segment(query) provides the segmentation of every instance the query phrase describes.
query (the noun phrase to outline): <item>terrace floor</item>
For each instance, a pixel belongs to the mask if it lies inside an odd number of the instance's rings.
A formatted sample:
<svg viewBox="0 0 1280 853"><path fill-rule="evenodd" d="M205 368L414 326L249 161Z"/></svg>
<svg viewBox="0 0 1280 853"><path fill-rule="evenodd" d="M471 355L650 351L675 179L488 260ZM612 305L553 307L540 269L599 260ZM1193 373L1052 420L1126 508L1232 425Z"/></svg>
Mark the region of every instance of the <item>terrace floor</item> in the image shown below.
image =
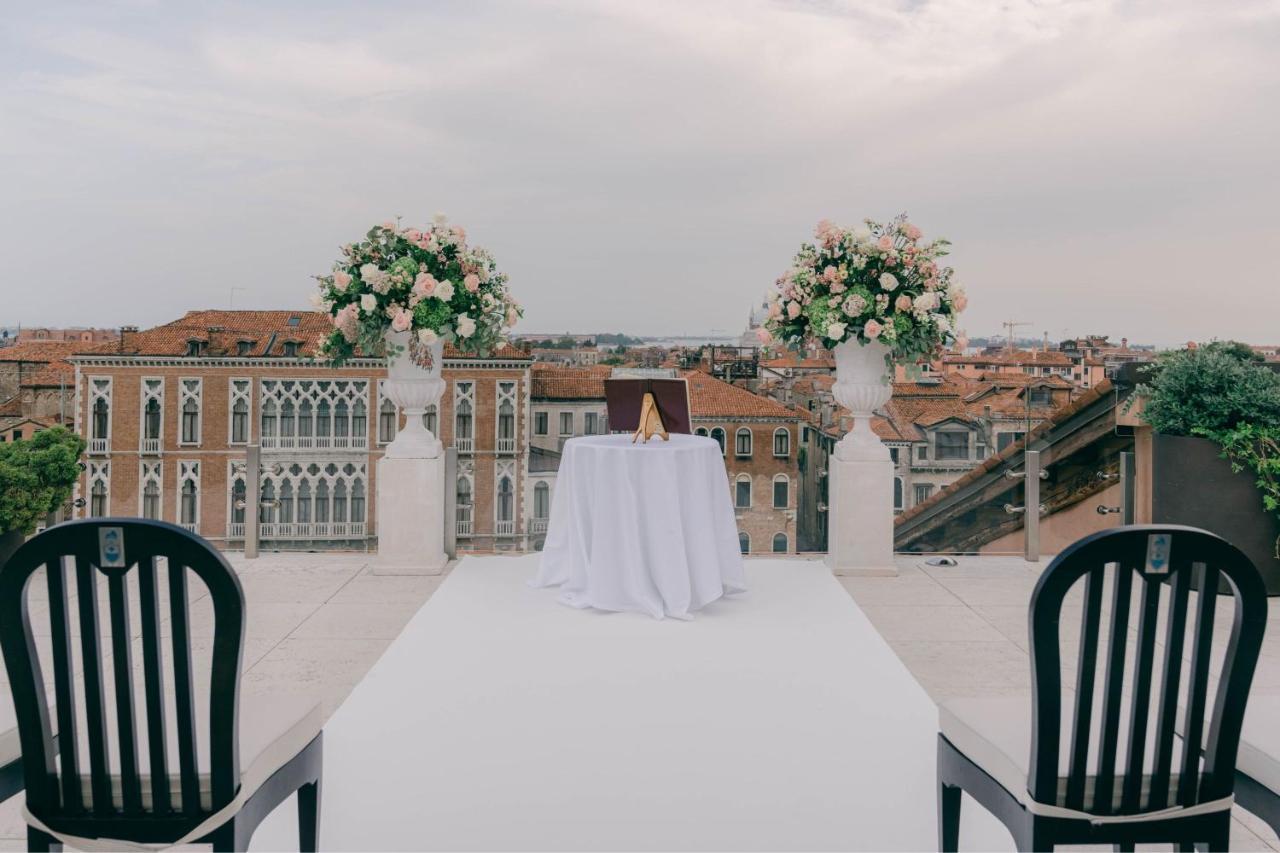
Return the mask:
<svg viewBox="0 0 1280 853"><path fill-rule="evenodd" d="M249 602L244 692L311 694L323 702L327 714L333 714L447 577L378 576L369 572L368 555L268 554L253 562L233 554ZM838 578L824 588L846 590L865 617L926 693L936 699L959 695L1021 694L1030 691L1025 607L1041 565L1028 564L1016 557L960 557L957 567L929 567L922 557L901 556L896 578ZM1256 692L1280 693L1280 602L1272 604L1271 626L1255 683ZM1280 841L1256 818L1237 810L1232 846L1238 850L1280 850ZM25 849L25 833L16 798L0 806L0 851ZM294 844L291 808L277 815L286 827L281 843ZM773 573L778 561L749 562L747 575ZM545 605L560 619L583 615L557 607L549 597ZM510 558L486 558L482 563L515 564ZM643 618L629 615L607 620L619 624ZM977 807L966 808L966 824L974 823ZM797 572L813 572L821 567L796 565ZM263 842L274 836L264 824ZM681 630L682 624L654 624ZM932 827L932 808L924 813ZM980 837L988 837L979 820ZM330 797L338 793L327 783Z"/></svg>

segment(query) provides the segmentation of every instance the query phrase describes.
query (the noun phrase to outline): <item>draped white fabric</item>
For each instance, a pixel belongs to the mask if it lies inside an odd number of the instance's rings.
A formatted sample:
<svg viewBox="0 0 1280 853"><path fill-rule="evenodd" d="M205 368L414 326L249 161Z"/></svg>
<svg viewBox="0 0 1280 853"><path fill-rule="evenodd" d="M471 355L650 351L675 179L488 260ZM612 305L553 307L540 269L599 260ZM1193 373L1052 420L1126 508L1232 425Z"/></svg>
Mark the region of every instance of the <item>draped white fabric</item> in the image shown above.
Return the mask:
<svg viewBox="0 0 1280 853"><path fill-rule="evenodd" d="M654 617L691 618L692 613L726 594L745 591L746 587L731 496L723 458L717 441L702 436L672 435L670 440L633 444L629 435L579 437L566 442L559 470L546 541L534 586L561 586L560 601L573 607L646 613Z"/></svg>

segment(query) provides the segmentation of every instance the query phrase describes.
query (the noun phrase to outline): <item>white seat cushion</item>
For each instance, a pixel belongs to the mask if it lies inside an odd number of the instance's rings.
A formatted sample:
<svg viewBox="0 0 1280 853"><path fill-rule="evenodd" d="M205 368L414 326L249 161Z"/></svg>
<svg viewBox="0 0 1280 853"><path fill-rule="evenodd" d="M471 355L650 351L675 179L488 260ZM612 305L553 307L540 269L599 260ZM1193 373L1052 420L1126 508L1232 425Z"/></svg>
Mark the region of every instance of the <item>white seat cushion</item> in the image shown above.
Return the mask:
<svg viewBox="0 0 1280 853"><path fill-rule="evenodd" d="M1280 796L1280 696L1270 695L1251 695L1248 701L1237 765L1238 769Z"/></svg>
<svg viewBox="0 0 1280 853"><path fill-rule="evenodd" d="M12 698L9 686L5 684L0 690L0 768L20 758L21 753L15 713L12 704Z"/></svg>
<svg viewBox="0 0 1280 853"><path fill-rule="evenodd" d="M1029 696L959 698L942 701L939 706L940 731L955 747L1023 803L1031 800L1027 790L1031 739L1031 700ZM1074 712L1074 693L1068 692L1063 694L1062 711L1063 717L1060 741L1058 806L1065 800L1065 774L1069 761ZM1116 775L1123 774L1126 765L1128 705L1121 709L1121 730L1118 740ZM1090 767L1096 760L1100 736L1100 708L1095 706L1091 728ZM1149 771L1154 761L1154 721L1148 729L1148 741L1144 753L1145 770ZM1173 767L1181 766L1181 739L1174 737ZM1087 776L1085 788L1085 803L1092 801L1093 777ZM1170 785L1175 790L1179 778L1174 773ZM1117 807L1120 791L1116 789L1113 809Z"/></svg>

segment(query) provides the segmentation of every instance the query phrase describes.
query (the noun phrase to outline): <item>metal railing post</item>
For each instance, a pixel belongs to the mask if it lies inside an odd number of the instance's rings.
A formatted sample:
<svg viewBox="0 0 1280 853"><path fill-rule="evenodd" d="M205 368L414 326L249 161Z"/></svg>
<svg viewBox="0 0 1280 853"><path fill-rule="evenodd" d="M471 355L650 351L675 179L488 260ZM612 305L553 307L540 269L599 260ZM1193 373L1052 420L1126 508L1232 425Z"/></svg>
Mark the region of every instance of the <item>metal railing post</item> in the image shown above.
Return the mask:
<svg viewBox="0 0 1280 853"><path fill-rule="evenodd" d="M259 534L261 487L260 445L256 444L249 444L246 449L246 459L245 474L246 478L245 507L244 554L246 559L256 559L259 554Z"/></svg>
<svg viewBox="0 0 1280 853"><path fill-rule="evenodd" d="M1031 563L1040 559L1040 487L1041 473L1040 452L1028 450L1025 452L1024 475L1024 525L1025 545L1024 558Z"/></svg>
<svg viewBox="0 0 1280 853"><path fill-rule="evenodd" d="M451 446L445 450L444 482L444 549L447 557L452 560L456 558L457 552L457 536L458 532L457 509L458 455L456 448Z"/></svg>
<svg viewBox="0 0 1280 853"><path fill-rule="evenodd" d="M1120 453L1120 483L1122 491L1121 506L1123 525L1132 525L1135 521L1136 458L1135 452L1130 451Z"/></svg>

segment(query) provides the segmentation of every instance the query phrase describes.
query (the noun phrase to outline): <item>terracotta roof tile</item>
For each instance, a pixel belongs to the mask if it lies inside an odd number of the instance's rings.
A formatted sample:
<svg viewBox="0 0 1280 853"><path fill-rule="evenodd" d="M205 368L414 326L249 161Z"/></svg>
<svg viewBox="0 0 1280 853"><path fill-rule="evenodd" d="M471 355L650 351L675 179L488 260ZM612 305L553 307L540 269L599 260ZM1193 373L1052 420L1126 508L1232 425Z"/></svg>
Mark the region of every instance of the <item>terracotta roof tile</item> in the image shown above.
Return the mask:
<svg viewBox="0 0 1280 853"><path fill-rule="evenodd" d="M77 351L93 346L82 342L46 341L32 341L17 343L0 349L0 362L43 362L47 363L61 360Z"/></svg>
<svg viewBox="0 0 1280 853"><path fill-rule="evenodd" d="M692 413L694 418L753 418L760 417L790 419L802 418L795 410L741 387L729 384L699 371L684 371L683 375L689 382Z"/></svg>
<svg viewBox="0 0 1280 853"><path fill-rule="evenodd" d="M285 343L296 341L298 354L304 357L314 356L317 342L333 328L327 315L319 311L261 310L194 310L175 321L142 331L126 333L121 340L85 347L76 351L88 355L164 356L173 357L185 356L190 342L197 341L205 345L205 355L211 357L234 357L238 355L241 341L250 343L248 355L252 357L283 356ZM532 356L509 344L505 344L489 357L528 360ZM445 350L445 358L471 357L450 347Z"/></svg>
<svg viewBox="0 0 1280 853"><path fill-rule="evenodd" d="M536 399L573 400L604 400L604 381L610 376L612 368L608 366L586 366L582 367L560 366L543 363L533 363L531 371L531 396Z"/></svg>

